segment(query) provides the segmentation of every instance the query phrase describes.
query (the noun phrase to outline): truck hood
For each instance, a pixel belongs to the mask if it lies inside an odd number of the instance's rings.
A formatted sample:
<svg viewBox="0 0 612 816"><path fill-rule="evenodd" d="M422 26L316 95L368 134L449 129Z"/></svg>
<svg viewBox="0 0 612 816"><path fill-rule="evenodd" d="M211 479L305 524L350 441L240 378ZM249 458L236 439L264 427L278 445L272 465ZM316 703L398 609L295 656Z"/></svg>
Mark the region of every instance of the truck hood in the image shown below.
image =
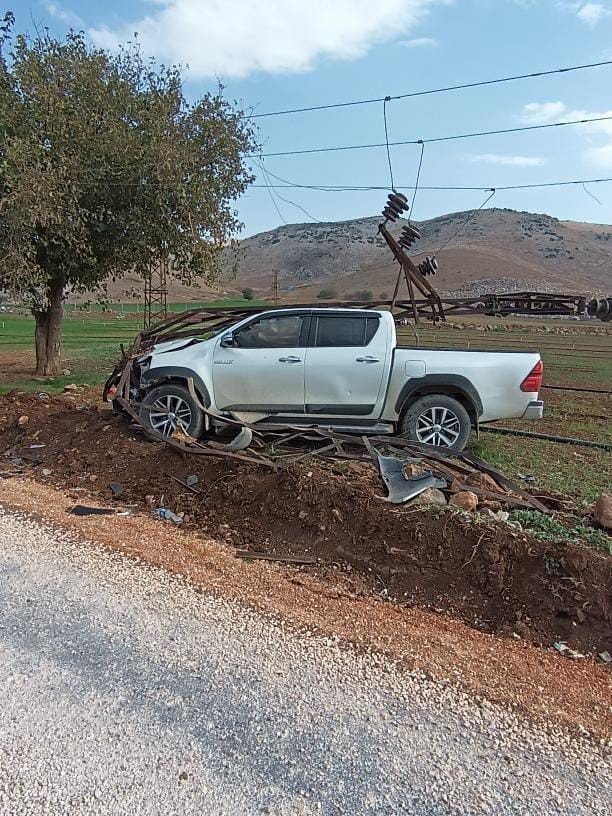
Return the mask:
<svg viewBox="0 0 612 816"><path fill-rule="evenodd" d="M161 343L155 345L145 356L156 356L170 352L175 352L204 342L206 342L197 338L185 338Z"/></svg>

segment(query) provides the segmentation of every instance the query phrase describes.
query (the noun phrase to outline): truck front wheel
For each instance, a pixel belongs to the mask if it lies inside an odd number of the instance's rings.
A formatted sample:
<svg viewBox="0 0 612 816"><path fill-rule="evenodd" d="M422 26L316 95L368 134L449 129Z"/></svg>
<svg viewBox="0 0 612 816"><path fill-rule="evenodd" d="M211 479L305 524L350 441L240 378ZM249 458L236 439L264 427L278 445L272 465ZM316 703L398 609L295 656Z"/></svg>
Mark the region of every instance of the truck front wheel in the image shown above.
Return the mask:
<svg viewBox="0 0 612 816"><path fill-rule="evenodd" d="M455 450L464 450L470 436L471 426L470 417L464 406L454 398L443 394L430 394L419 398L408 406L400 420L399 427L401 432L407 435L410 439L423 443Z"/></svg>
<svg viewBox="0 0 612 816"><path fill-rule="evenodd" d="M144 423L149 427L166 437L170 437L177 429L197 439L201 436L204 429L204 418L199 408L187 389L178 383L170 382L154 388L146 395L141 405L140 415Z"/></svg>

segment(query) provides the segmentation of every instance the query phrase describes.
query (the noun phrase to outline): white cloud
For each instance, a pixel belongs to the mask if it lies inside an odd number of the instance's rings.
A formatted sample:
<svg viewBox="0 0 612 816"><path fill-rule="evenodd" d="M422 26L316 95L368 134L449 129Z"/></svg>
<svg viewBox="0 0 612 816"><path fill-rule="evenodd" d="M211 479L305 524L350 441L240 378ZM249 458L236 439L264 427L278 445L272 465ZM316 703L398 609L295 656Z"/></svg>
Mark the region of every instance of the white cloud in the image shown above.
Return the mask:
<svg viewBox="0 0 612 816"><path fill-rule="evenodd" d="M136 31L144 52L167 62L187 63L194 77L242 77L256 71L275 72L297 72L309 70L318 58L355 59L364 55L374 44L396 39L398 35L410 33L433 5L445 3L453 0L367 0L308 0L222 0L154 0L155 5L146 16L113 29L104 26L90 30L89 34L98 46L112 48L132 38Z"/></svg>
<svg viewBox="0 0 612 816"><path fill-rule="evenodd" d="M580 5L576 12L577 16L584 22L590 25L596 25L602 18L610 13L601 3L588 2Z"/></svg>
<svg viewBox="0 0 612 816"><path fill-rule="evenodd" d="M79 16L79 15L57 3L46 3L46 10L50 15L71 28L83 28L83 21Z"/></svg>
<svg viewBox="0 0 612 816"><path fill-rule="evenodd" d="M589 148L584 151L583 157L587 163L601 169L612 169L612 142L608 143L608 144L598 147Z"/></svg>
<svg viewBox="0 0 612 816"><path fill-rule="evenodd" d="M530 167L541 166L547 162L545 158L532 156L510 155L486 153L473 155L469 157L470 162L483 163L501 166L524 167Z"/></svg>
<svg viewBox="0 0 612 816"><path fill-rule="evenodd" d="M560 102L529 103L524 106L520 115L520 120L527 124L542 124L558 120L560 116L567 111L567 107L564 103Z"/></svg>
<svg viewBox="0 0 612 816"><path fill-rule="evenodd" d="M403 40L398 43L405 47L411 48L432 47L438 47L439 43L436 39L428 37L421 37L408 40Z"/></svg>
<svg viewBox="0 0 612 816"><path fill-rule="evenodd" d="M612 110L596 111L590 111L578 109L570 109L564 102L545 102L543 103L530 103L524 106L519 117L525 124L546 124L556 122L570 122L590 119L601 120L582 125L577 125L572 129L585 138L585 145L580 154L583 161L591 166L604 169L612 169Z"/></svg>

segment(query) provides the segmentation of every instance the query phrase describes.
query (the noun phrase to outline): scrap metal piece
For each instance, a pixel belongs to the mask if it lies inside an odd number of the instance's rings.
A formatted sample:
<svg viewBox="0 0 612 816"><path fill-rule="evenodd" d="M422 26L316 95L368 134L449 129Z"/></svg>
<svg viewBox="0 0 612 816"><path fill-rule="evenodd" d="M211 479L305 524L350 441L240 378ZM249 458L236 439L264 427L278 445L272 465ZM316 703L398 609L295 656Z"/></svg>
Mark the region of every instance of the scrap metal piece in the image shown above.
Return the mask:
<svg viewBox="0 0 612 816"><path fill-rule="evenodd" d="M114 498L120 498L124 496L125 492L125 488L120 483L114 482L110 482L108 486L112 493Z"/></svg>
<svg viewBox="0 0 612 816"><path fill-rule="evenodd" d="M433 487L437 488L446 487L446 482L430 474L407 479L404 474L405 465L418 460L413 459L401 460L394 457L384 456L375 449L373 450L377 458L380 474L388 490L388 495L384 500L394 504L402 504L407 502L419 495L429 488Z"/></svg>
<svg viewBox="0 0 612 816"><path fill-rule="evenodd" d="M253 437L253 433L251 429L245 426L244 426L234 439L229 442L228 444L224 445L222 449L227 452L231 452L245 450L251 444Z"/></svg>

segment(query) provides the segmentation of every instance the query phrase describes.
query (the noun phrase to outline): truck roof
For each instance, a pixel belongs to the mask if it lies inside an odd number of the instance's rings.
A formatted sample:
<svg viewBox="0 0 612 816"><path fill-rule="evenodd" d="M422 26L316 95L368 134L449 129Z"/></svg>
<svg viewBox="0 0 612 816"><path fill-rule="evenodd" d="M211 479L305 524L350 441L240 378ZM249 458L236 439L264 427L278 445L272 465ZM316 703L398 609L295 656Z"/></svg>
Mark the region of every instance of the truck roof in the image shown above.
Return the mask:
<svg viewBox="0 0 612 816"><path fill-rule="evenodd" d="M268 314L272 313L279 314L310 314L314 313L348 315L371 316L378 316L389 313L381 310L346 307L318 307L275 308L261 310L261 314L265 313Z"/></svg>

